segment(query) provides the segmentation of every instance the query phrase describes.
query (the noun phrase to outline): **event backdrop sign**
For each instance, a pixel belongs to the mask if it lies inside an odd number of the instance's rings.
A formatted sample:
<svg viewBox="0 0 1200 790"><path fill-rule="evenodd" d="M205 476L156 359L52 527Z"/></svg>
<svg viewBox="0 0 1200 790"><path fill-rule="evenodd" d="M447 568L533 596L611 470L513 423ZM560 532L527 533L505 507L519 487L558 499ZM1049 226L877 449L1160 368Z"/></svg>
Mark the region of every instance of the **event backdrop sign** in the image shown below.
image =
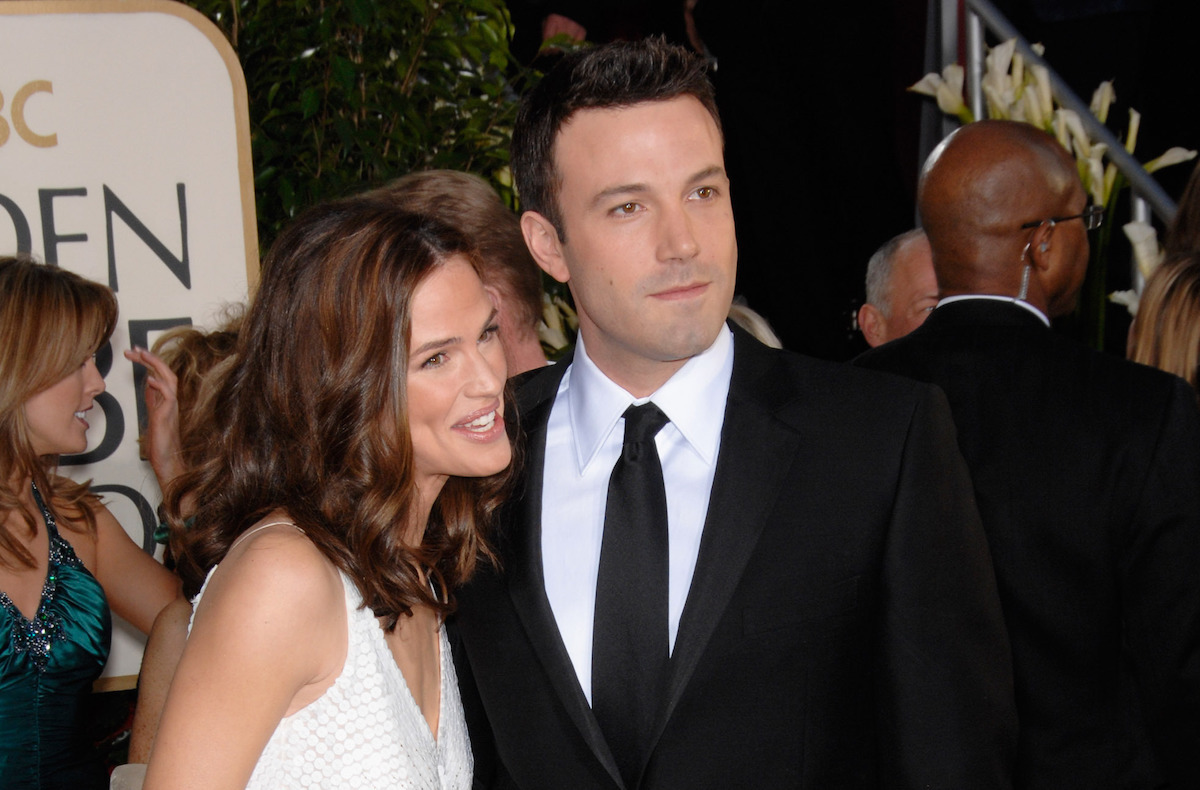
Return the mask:
<svg viewBox="0 0 1200 790"><path fill-rule="evenodd" d="M0 254L25 252L113 287L121 304L118 329L96 360L108 386L89 414L89 449L84 455L63 458L62 471L79 480L89 479L136 542L150 552L160 494L148 464L138 458L138 426L143 423L142 374L120 353L132 345L147 346L165 329L180 324L214 325L227 305L244 302L257 276L257 248L245 82L236 56L219 30L192 8L169 0L21 0L0 3ZM143 640L127 623L118 623L106 676L128 676L137 672Z"/></svg>

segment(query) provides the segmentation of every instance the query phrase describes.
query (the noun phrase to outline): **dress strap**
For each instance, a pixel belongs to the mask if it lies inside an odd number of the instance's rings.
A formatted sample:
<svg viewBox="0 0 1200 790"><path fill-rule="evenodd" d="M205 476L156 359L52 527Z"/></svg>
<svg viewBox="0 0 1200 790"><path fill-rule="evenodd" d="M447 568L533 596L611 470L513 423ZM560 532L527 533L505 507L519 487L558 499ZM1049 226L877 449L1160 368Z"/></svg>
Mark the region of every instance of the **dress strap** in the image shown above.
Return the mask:
<svg viewBox="0 0 1200 790"><path fill-rule="evenodd" d="M57 526L55 518L44 501L35 483L31 482L32 493L36 504L41 511L45 523L49 534L53 536L57 536Z"/></svg>
<svg viewBox="0 0 1200 790"><path fill-rule="evenodd" d="M290 526L296 529L302 534L304 534L304 530L296 525L294 522L283 520L262 524L243 533L232 543L226 553L232 551L237 545L250 536L269 527L283 525Z"/></svg>

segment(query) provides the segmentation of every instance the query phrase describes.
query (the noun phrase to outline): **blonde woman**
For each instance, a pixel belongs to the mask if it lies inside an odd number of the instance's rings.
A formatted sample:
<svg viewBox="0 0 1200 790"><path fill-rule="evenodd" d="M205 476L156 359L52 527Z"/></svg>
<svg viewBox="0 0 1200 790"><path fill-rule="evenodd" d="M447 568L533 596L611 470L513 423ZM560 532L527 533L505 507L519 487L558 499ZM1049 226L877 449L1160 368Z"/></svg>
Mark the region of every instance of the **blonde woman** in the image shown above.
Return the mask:
<svg viewBox="0 0 1200 790"><path fill-rule="evenodd" d="M1156 269L1149 279L1140 300L1138 313L1130 329L1128 355L1131 360L1156 367L1184 378L1195 389L1200 389L1198 370L1200 363L1200 258L1184 257L1165 262Z"/></svg>
<svg viewBox="0 0 1200 790"><path fill-rule="evenodd" d="M58 456L83 452L87 448L88 413L105 386L93 356L111 335L117 319L117 303L110 289L64 270L22 258L0 257L0 777L4 788L68 788L78 790L107 787L108 779L83 731L82 707L107 660L111 633L110 608L145 633L161 609L179 593L176 578L134 544L114 518L87 487L57 474Z"/></svg>

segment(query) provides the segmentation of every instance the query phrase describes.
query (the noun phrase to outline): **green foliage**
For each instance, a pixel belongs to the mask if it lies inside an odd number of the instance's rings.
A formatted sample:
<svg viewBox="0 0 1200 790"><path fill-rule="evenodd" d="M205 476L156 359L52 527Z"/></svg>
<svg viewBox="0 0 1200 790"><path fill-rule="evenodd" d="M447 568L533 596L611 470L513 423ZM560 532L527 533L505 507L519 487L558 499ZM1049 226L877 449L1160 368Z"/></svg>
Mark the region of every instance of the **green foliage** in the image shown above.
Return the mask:
<svg viewBox="0 0 1200 790"><path fill-rule="evenodd" d="M503 0L212 0L187 0L224 31L237 53L247 81L260 240L268 244L296 211L321 200L352 194L417 169L444 168L474 172L491 181L510 205L515 205L508 168L508 148L517 100L527 74L509 55L510 22Z"/></svg>

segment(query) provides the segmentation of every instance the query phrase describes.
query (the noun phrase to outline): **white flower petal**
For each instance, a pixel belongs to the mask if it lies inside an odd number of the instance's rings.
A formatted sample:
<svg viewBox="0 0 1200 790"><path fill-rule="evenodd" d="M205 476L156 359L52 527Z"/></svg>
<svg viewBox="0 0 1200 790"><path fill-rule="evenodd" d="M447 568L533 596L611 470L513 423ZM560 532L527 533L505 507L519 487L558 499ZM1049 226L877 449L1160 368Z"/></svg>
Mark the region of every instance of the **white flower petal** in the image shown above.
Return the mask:
<svg viewBox="0 0 1200 790"><path fill-rule="evenodd" d="M1012 64L1016 41L1015 37L992 47L985 59L985 71L982 81L984 85L992 85L998 92L1002 93L1007 89L1011 89L1012 79L1009 73Z"/></svg>
<svg viewBox="0 0 1200 790"><path fill-rule="evenodd" d="M934 72L926 74L920 81L908 87L909 91L933 97L937 95L938 86L944 82L941 76Z"/></svg>
<svg viewBox="0 0 1200 790"><path fill-rule="evenodd" d="M1140 298L1136 291L1129 290L1111 292L1108 297L1111 302L1125 306L1131 316L1136 317Z"/></svg>
<svg viewBox="0 0 1200 790"><path fill-rule="evenodd" d="M1129 110L1129 123L1125 143L1125 148L1128 153L1132 154L1135 149L1140 126L1141 114L1131 107Z"/></svg>
<svg viewBox="0 0 1200 790"><path fill-rule="evenodd" d="M1160 156L1145 164L1145 168L1148 172L1152 173L1162 168L1182 163L1194 159L1197 155L1197 151L1187 149L1180 147L1172 147L1165 152Z"/></svg>
<svg viewBox="0 0 1200 790"><path fill-rule="evenodd" d="M1091 111L1102 124L1106 123L1110 106L1116 99L1112 81L1102 81L1093 94L1090 106Z"/></svg>
<svg viewBox="0 0 1200 790"><path fill-rule="evenodd" d="M1161 262L1163 257L1163 252L1158 242L1156 229L1149 223L1138 221L1126 223L1123 227L1123 231L1130 242L1135 261L1143 278L1148 278Z"/></svg>

